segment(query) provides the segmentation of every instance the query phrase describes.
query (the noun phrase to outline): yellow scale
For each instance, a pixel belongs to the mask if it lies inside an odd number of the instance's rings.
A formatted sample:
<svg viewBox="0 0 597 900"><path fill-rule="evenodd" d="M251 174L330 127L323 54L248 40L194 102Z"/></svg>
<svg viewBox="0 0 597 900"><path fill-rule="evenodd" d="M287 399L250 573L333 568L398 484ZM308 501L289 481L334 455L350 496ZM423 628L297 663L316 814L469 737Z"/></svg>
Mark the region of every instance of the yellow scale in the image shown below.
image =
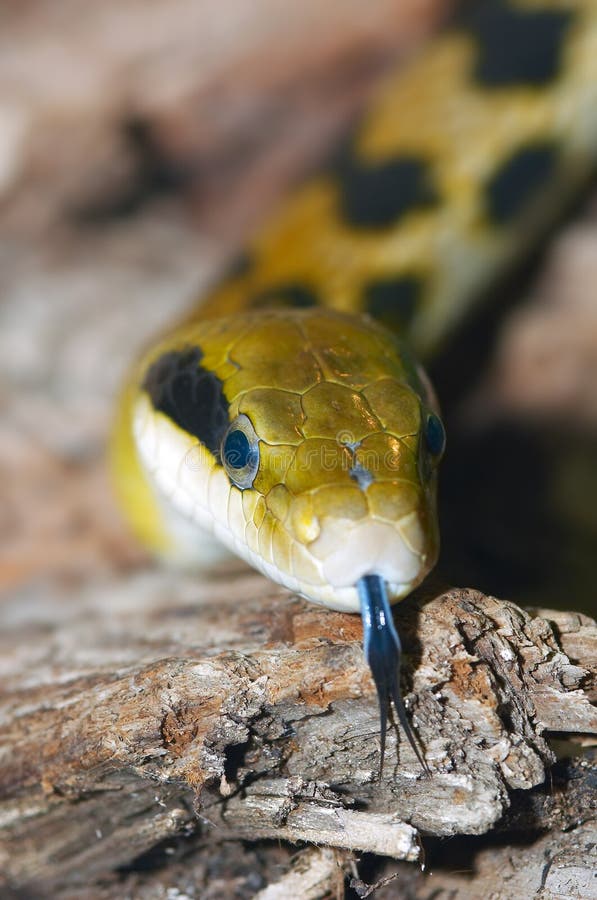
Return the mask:
<svg viewBox="0 0 597 900"><path fill-rule="evenodd" d="M315 602L364 615L364 649L379 691L383 755L387 710L391 698L417 755L425 766L404 714L398 683L400 647L389 607L419 584L437 560L438 536L435 502L437 470L445 439L433 393L413 353L425 360L468 309L480 290L532 244L593 171L597 157L597 3L593 0L489 0L473 5L470 16L445 33L409 67L391 76L362 122L328 169L289 198L284 208L252 242L233 272L203 300L191 317L153 346L136 365L122 395L113 442L114 472L123 507L139 537L157 553L174 561L201 566L225 550L238 554L275 581Z"/></svg>

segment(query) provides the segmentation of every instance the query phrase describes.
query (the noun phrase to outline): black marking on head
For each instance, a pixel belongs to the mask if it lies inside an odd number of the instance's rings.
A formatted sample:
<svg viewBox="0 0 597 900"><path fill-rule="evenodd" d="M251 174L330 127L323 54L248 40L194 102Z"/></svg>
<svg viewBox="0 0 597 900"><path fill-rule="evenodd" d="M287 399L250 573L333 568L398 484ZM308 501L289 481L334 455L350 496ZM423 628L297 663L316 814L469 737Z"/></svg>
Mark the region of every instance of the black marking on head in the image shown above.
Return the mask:
<svg viewBox="0 0 597 900"><path fill-rule="evenodd" d="M548 9L517 9L504 0L490 0L478 5L468 20L468 26L479 42L479 52L473 73L474 79L484 87L497 88L525 85L542 86L554 79L559 72L565 36L574 16L572 11Z"/></svg>
<svg viewBox="0 0 597 900"><path fill-rule="evenodd" d="M267 288L253 295L250 301L251 307L271 307L273 308L282 307L307 308L319 305L318 297L309 288L304 286L299 283L284 283Z"/></svg>
<svg viewBox="0 0 597 900"><path fill-rule="evenodd" d="M394 225L409 212L435 205L438 201L438 196L432 184L427 161L414 156L403 156L378 163L361 162L349 152L345 152L336 163L335 171L339 181L340 195L339 199L342 218L353 227L365 229L377 229Z"/></svg>
<svg viewBox="0 0 597 900"><path fill-rule="evenodd" d="M549 182L557 162L558 150L556 145L546 142L526 146L517 149L493 175L486 186L485 193L487 209L492 221L500 225L506 225L523 212L526 205L532 201L541 187Z"/></svg>
<svg viewBox="0 0 597 900"><path fill-rule="evenodd" d="M423 290L423 282L419 277L412 275L400 275L393 278L382 279L368 283L363 290L366 311L373 317L394 331L404 331L411 323Z"/></svg>
<svg viewBox="0 0 597 900"><path fill-rule="evenodd" d="M222 438L229 423L228 403L223 392L222 384L215 374L201 367L202 351L197 347L190 347L182 350L166 352L149 367L143 383L143 388L148 394L155 410L163 413L185 431L196 436L213 454L218 455Z"/></svg>

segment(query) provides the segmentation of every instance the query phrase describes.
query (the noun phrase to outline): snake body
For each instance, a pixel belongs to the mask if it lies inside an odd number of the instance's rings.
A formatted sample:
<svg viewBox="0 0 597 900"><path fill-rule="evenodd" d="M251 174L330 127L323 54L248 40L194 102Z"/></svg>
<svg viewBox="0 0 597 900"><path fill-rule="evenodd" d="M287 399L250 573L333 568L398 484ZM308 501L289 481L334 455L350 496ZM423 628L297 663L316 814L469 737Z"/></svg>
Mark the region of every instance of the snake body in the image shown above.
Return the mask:
<svg viewBox="0 0 597 900"><path fill-rule="evenodd" d="M390 76L365 116L324 171L294 194L193 314L150 348L134 367L122 396L113 441L114 472L122 504L137 534L155 551L174 560L201 564L226 547L293 592L337 610L363 612L366 652L379 693L384 741L386 710L391 697L411 740L398 689L399 644L389 607L419 584L437 559L438 537L435 504L437 465L443 452L444 434L433 392L416 358L427 360L486 284L532 244L594 168L597 155L597 3L593 0L490 0L472 5L468 18L452 27L407 67Z"/></svg>

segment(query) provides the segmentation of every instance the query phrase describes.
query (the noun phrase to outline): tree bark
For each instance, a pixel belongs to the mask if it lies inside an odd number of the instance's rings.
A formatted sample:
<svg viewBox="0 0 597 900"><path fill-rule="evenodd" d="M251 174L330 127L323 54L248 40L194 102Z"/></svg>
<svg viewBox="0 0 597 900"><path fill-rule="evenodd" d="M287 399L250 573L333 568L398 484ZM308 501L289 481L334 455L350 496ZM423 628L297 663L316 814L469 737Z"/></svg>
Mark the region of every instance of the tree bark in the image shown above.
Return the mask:
<svg viewBox="0 0 597 900"><path fill-rule="evenodd" d="M84 878L87 887L135 867L135 860L167 841L192 840L197 851L226 842L269 838L421 862L425 836L481 835L498 826L520 830L520 821L508 816L513 797L541 786L554 759L547 732L583 739L597 732L597 712L590 702L596 667L596 627L585 615L544 611L532 614L473 590L452 590L430 600L409 601L398 608L395 619L408 652L402 672L409 713L423 744L432 776L425 776L403 735L389 740L384 774L379 777L379 725L375 692L361 649L359 617L329 612L275 591L265 597L260 576L208 581L194 590L192 580L174 579L170 591L165 573L141 607L142 583L115 597L110 585L95 587L79 598L82 608L53 628L41 626L5 648L0 781L1 865L6 889L26 889L64 896ZM338 878L338 867L322 852L312 860ZM535 809L534 825L545 816Z"/></svg>

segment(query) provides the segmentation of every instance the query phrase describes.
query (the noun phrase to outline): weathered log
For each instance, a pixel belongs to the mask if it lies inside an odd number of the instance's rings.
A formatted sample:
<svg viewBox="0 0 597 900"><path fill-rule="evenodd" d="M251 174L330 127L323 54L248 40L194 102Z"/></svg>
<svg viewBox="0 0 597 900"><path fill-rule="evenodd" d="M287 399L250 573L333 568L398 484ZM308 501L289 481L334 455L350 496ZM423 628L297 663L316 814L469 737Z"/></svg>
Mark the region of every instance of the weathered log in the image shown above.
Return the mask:
<svg viewBox="0 0 597 900"><path fill-rule="evenodd" d="M1 864L5 887L60 891L84 880L88 885L108 876L166 840L192 832L203 845L238 839L275 838L412 860L421 859L421 835L484 834L505 818L513 794L540 786L554 757L546 732L583 736L597 733L597 712L590 702L590 681L597 668L596 626L585 616L546 612L532 616L513 605L470 590L453 590L430 600L409 601L398 609L397 622L408 652L402 675L411 717L425 747L432 777L425 776L404 737L389 741L385 769L379 778L378 712L374 689L362 655L359 617L329 612L274 591L263 597L264 581L256 575L195 584L166 574L148 582L144 608L139 607L139 585L94 587L78 598L80 609L47 610L47 620L33 634L27 609L5 634L6 676L3 681L0 783ZM26 646L17 639L20 626L30 635Z"/></svg>

